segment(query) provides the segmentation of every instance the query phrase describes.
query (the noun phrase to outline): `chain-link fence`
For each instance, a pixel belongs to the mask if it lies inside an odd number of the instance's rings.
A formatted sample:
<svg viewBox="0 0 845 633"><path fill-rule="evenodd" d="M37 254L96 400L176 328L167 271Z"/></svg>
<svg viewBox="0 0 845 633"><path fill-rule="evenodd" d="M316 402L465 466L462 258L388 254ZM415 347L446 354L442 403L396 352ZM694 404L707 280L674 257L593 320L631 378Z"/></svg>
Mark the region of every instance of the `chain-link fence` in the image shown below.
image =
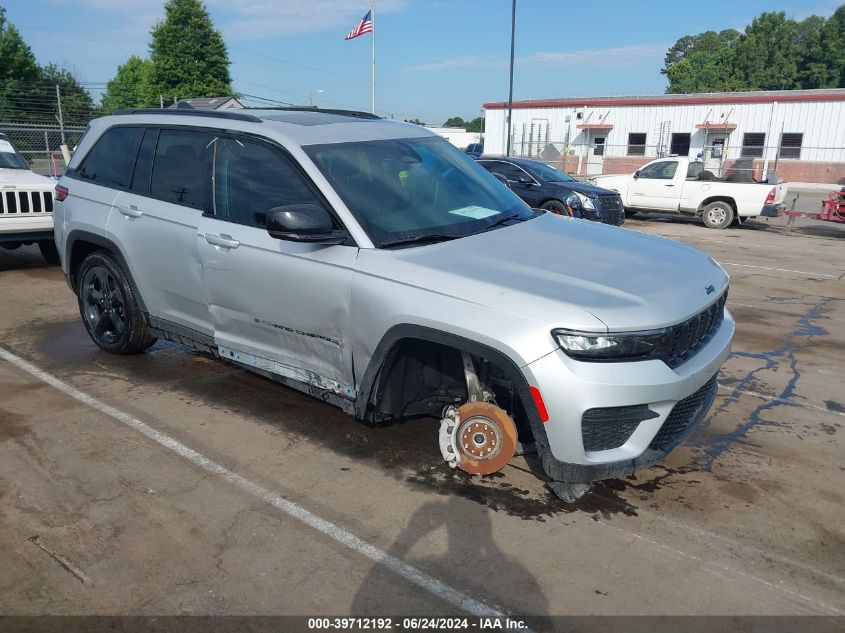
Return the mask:
<svg viewBox="0 0 845 633"><path fill-rule="evenodd" d="M764 180L777 181L832 183L845 184L845 147L818 147L787 145L772 146L754 145L736 147L715 143L701 147L677 146L669 142L661 145L633 144L620 145L603 143L575 144L544 138L533 138L514 142L512 152L514 156L543 160L579 178L607 174L629 174L655 159L674 155L687 157L703 163L701 179L721 179L740 182L748 182Z"/></svg>
<svg viewBox="0 0 845 633"><path fill-rule="evenodd" d="M0 122L0 133L5 134L10 142L21 155L29 162L32 169L37 173L54 176L62 175L65 167L61 152L61 145L66 144L71 151L78 143L85 130L85 126L66 126L12 122Z"/></svg>

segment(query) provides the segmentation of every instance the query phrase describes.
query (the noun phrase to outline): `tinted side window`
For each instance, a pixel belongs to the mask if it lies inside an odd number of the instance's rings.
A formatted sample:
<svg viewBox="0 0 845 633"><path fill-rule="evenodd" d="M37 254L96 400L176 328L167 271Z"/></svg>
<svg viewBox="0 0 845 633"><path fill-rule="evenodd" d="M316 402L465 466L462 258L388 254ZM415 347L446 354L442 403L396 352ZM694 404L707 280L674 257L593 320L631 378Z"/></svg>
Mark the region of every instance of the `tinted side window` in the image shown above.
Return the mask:
<svg viewBox="0 0 845 633"><path fill-rule="evenodd" d="M493 173L503 175L508 181L518 181L522 178L528 178L527 174L521 169L512 164L499 161L492 161L481 163L484 167Z"/></svg>
<svg viewBox="0 0 845 633"><path fill-rule="evenodd" d="M671 180L677 171L678 161L662 161L660 162L653 163L643 168L639 172L639 177L645 179L660 179Z"/></svg>
<svg viewBox="0 0 845 633"><path fill-rule="evenodd" d="M318 197L301 175L287 159L269 147L259 143L229 139L221 139L216 143L214 204L217 218L264 229L268 210L274 207L295 204L313 204L323 206Z"/></svg>
<svg viewBox="0 0 845 633"><path fill-rule="evenodd" d="M158 134L158 130L153 128L148 128L145 132L139 150L132 179L131 190L145 196L149 195L150 189L150 179L154 153Z"/></svg>
<svg viewBox="0 0 845 633"><path fill-rule="evenodd" d="M94 146L85 158L77 173L80 178L105 186L128 187L132 173L139 142L144 129L140 127L116 127L107 130Z"/></svg>
<svg viewBox="0 0 845 633"><path fill-rule="evenodd" d="M174 130L162 129L159 133L153 166L150 195L164 201L203 210L206 206L207 192L211 188L207 176L212 154L211 143L214 137L210 133L198 131Z"/></svg>

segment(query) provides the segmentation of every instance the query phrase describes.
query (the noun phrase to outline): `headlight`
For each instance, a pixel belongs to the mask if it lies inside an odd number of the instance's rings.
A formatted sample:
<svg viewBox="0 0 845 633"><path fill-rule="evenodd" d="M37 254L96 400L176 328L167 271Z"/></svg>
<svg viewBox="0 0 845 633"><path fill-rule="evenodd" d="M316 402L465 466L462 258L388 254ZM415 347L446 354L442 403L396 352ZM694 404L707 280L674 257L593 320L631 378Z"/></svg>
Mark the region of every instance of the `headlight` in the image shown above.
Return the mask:
<svg viewBox="0 0 845 633"><path fill-rule="evenodd" d="M669 330L664 329L641 332L599 334L558 329L551 332L557 342L567 355L578 360L607 361L629 359L652 356L663 347Z"/></svg>
<svg viewBox="0 0 845 633"><path fill-rule="evenodd" d="M595 209L594 203L592 199L585 195L578 192L573 192L581 201L583 208L588 209Z"/></svg>

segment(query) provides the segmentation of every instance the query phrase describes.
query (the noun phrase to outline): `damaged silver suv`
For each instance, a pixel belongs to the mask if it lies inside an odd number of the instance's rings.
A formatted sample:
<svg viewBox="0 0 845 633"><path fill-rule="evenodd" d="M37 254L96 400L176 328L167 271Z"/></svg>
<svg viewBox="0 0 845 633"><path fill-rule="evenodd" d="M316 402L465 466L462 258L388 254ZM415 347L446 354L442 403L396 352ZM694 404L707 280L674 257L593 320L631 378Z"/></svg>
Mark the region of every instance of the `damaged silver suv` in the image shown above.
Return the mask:
<svg viewBox="0 0 845 633"><path fill-rule="evenodd" d="M470 158L424 128L380 119L367 113L302 108L229 112L178 110L128 111L93 121L56 190L55 236L64 270L91 338L101 349L118 354L136 353L163 338L189 345L248 368L375 423L419 415L434 416L431 435L449 465L479 475L504 468L519 446L534 446L553 490L562 498L573 500L593 481L631 473L662 458L700 423L715 397L717 372L729 353L735 324L725 307L729 277L707 255L678 243L622 229L535 211Z"/></svg>

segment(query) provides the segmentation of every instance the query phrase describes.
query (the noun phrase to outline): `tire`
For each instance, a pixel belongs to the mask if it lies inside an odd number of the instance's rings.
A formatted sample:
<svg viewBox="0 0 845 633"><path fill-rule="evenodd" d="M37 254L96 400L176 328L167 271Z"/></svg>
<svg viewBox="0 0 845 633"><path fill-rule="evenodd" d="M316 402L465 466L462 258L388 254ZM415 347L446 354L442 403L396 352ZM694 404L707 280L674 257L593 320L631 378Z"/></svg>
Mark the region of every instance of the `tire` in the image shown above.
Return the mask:
<svg viewBox="0 0 845 633"><path fill-rule="evenodd" d="M706 206L703 211L702 218L704 223L707 228L716 229L723 229L729 226L734 221L735 215L733 208L729 203L722 201L716 201Z"/></svg>
<svg viewBox="0 0 845 633"><path fill-rule="evenodd" d="M109 254L103 251L97 251L87 256L81 264L76 275L78 303L83 322L89 335L98 347L112 354L132 354L145 350L157 341L151 334L127 274L119 263Z"/></svg>
<svg viewBox="0 0 845 633"><path fill-rule="evenodd" d="M39 249L44 259L52 266L59 266L61 262L59 256L55 242L51 241L40 241L38 244Z"/></svg>
<svg viewBox="0 0 845 633"><path fill-rule="evenodd" d="M565 206L561 201L555 200L550 200L542 204L540 208L548 211L554 214L559 215L570 216Z"/></svg>

